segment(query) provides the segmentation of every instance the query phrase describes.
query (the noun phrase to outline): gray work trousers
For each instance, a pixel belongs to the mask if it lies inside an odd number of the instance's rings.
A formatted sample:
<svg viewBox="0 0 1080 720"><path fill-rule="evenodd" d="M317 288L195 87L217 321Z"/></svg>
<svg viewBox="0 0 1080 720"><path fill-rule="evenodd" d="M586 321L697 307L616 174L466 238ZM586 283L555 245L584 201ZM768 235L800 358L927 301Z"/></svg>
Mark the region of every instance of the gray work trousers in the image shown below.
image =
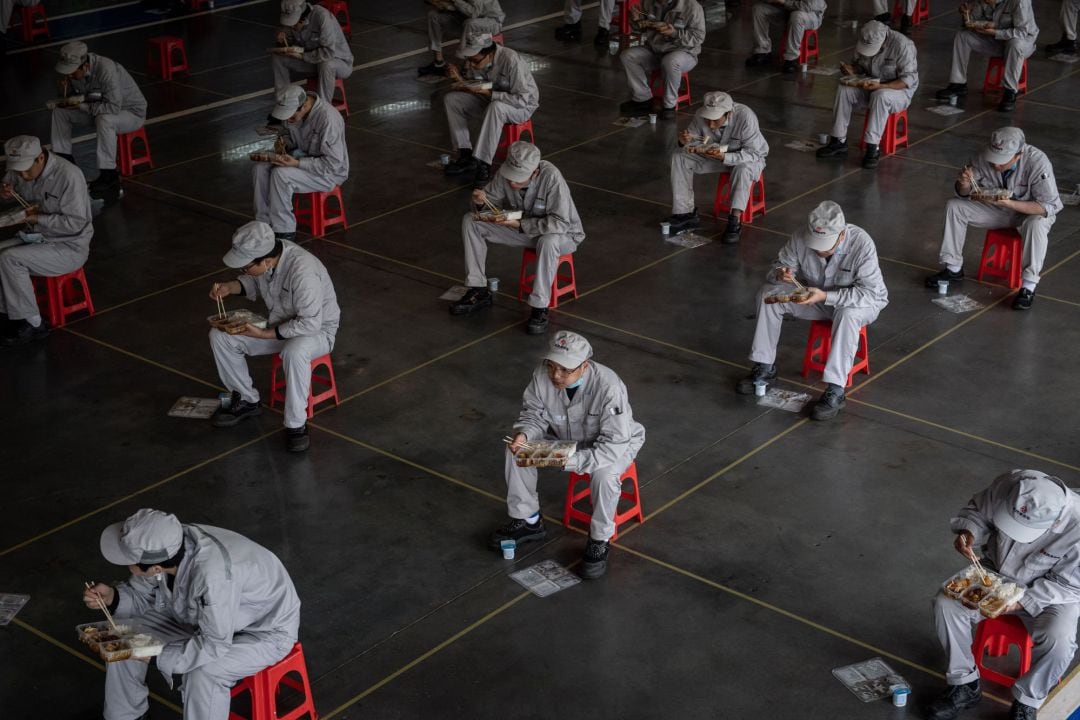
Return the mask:
<svg viewBox="0 0 1080 720"><path fill-rule="evenodd" d="M680 147L672 153L670 167L673 201L672 214L681 214L693 212L695 208L694 191L694 175L729 172L731 187L731 213L741 213L746 207L753 182L759 178L765 166L764 162L745 163L736 165L726 165L723 160L714 159L703 155L689 153Z"/></svg>
<svg viewBox="0 0 1080 720"><path fill-rule="evenodd" d="M1036 48L1035 43L1029 40L1015 38L1008 40L1000 40L968 30L961 30L954 36L950 83L966 83L971 51L990 57L1005 57L1005 63L1002 84L1004 88L1015 91L1018 87L1024 60L1033 54Z"/></svg>
<svg viewBox="0 0 1080 720"><path fill-rule="evenodd" d="M598 469L590 474L591 499L593 510L591 518L589 535L593 540L608 541L615 533L615 516L621 492L620 477L634 460L633 456L621 458L616 464ZM507 504L509 517L517 519L526 519L539 512L540 508L537 486L538 473L536 467L520 467L516 465L514 455L507 450L505 454L505 475L507 486ZM554 436L546 436L544 440L556 440Z"/></svg>
<svg viewBox="0 0 1080 720"><path fill-rule="evenodd" d="M890 0L873 0L873 10L874 16L891 13L893 2ZM918 0L904 0L903 4L904 8L904 15L910 16L914 13Z"/></svg>
<svg viewBox="0 0 1080 720"><path fill-rule="evenodd" d="M757 322L750 357L752 363L773 364L784 318L788 316L809 320L828 320L832 322L831 345L823 376L824 382L845 388L858 346L861 328L870 324L877 318L879 311L873 308L838 308L820 303L809 305L790 303L765 304L764 297L768 292L783 287L795 290L793 285L786 286L766 283L758 293Z"/></svg>
<svg viewBox="0 0 1080 720"><path fill-rule="evenodd" d="M550 302L551 288L554 281L560 255L574 252L577 246L569 235L549 234L533 238L515 229L473 219L472 214L468 213L463 216L462 231L467 278L465 283L469 287L485 287L487 282L485 268L489 242L508 246L534 249L537 254L536 273L527 302L532 308L547 308Z"/></svg>
<svg viewBox="0 0 1080 720"><path fill-rule="evenodd" d="M769 54L772 49L770 34L772 22L787 22L785 50L783 56L783 60L796 60L799 55L805 30L819 29L821 22L817 14L800 11L788 11L780 7L762 2L756 2L753 7L753 34L755 54Z"/></svg>
<svg viewBox="0 0 1080 720"><path fill-rule="evenodd" d="M259 162L253 164L254 199L256 219L269 224L276 233L290 233L296 231L296 220L293 210L293 193L326 192L334 188L335 184L329 180L297 167L288 167L276 166L270 163Z"/></svg>
<svg viewBox="0 0 1080 720"><path fill-rule="evenodd" d="M482 118L481 128L473 154L477 159L490 164L496 152L505 124L518 124L530 119L531 114L530 110L515 107L500 100L495 100L461 91L451 91L446 94L444 101L453 149L473 149L467 121Z"/></svg>
<svg viewBox="0 0 1080 720"><path fill-rule="evenodd" d="M317 93L320 99L332 104L336 79L345 79L351 76L353 69L351 65L339 59L334 58L315 64L302 60L274 54L271 58L274 81L275 93L279 93L289 86L292 80L292 72L306 78L316 77L318 81Z"/></svg>
<svg viewBox="0 0 1080 720"><path fill-rule="evenodd" d="M609 28L614 10L616 0L600 0L599 6L598 27L607 30ZM580 21L582 14L581 6L582 4L581 0L567 0L565 4L564 19L567 24L574 24Z"/></svg>
<svg viewBox="0 0 1080 720"><path fill-rule="evenodd" d="M222 656L182 675L183 720L227 720L229 716L231 688L238 682L282 660L296 642L282 634L242 633L233 636L233 644ZM136 720L149 710L148 691L145 678L150 664L134 659L106 664L104 720ZM179 623L170 615L151 611L137 618L138 624L166 643L189 640L197 629Z"/></svg>
<svg viewBox="0 0 1080 720"><path fill-rule="evenodd" d="M442 48L444 35L451 29L456 29L459 38L463 40L474 35L487 34L495 35L501 33L501 24L496 18L467 18L456 12L433 10L428 11L428 22L429 50L440 54Z"/></svg>
<svg viewBox="0 0 1080 720"><path fill-rule="evenodd" d="M145 119L125 110L115 114L101 114L94 116L79 107L55 108L51 113L51 141L52 151L59 154L72 154L72 145L73 127L78 126L95 126L97 137L97 164L99 170L116 169L117 135L134 131L143 126Z"/></svg>
<svg viewBox="0 0 1080 720"><path fill-rule="evenodd" d="M835 96L833 125L831 135L842 140L847 138L848 129L853 112L858 109L868 108L868 120L863 140L869 144L880 144L889 114L909 108L912 93L908 90L882 89L871 92L860 88L839 85Z"/></svg>
<svg viewBox="0 0 1080 720"><path fill-rule="evenodd" d="M1062 26L1064 36L1069 39L1075 41L1077 38L1077 31L1078 15L1080 15L1080 0L1063 0L1062 7L1060 14L1060 22Z"/></svg>
<svg viewBox="0 0 1080 720"><path fill-rule="evenodd" d="M47 277L63 275L81 268L87 260L88 251L63 242L43 242L45 243L20 244L0 250L0 311L8 315L10 320L22 320L40 315L30 275Z"/></svg>
<svg viewBox="0 0 1080 720"><path fill-rule="evenodd" d="M963 249L968 227L985 228L1017 228L1023 239L1022 260L1023 265L1022 280L1026 287L1033 288L1039 281L1048 243L1048 234L1057 217L1018 214L1007 209L962 198L953 198L947 201L943 237L940 253L940 263L954 269L963 265Z"/></svg>
<svg viewBox="0 0 1080 720"><path fill-rule="evenodd" d="M1015 614L1026 627L1034 642L1031 667L1012 687L1013 697L1022 704L1037 708L1041 706L1050 690L1057 684L1070 664L1076 650L1077 621L1080 616L1080 604L1049 605L1041 614L1034 617L1022 610ZM972 649L974 630L978 622L985 619L978 610L968 608L943 594L939 594L932 600L932 615L938 637L948 656L948 670L945 678L949 685L967 684L979 678Z"/></svg>
<svg viewBox="0 0 1080 720"><path fill-rule="evenodd" d="M246 356L270 355L280 352L286 383L285 417L284 424L286 428L299 428L305 425L307 418L307 408L311 382L310 362L314 359L332 351L333 341L324 334L294 337L286 340L262 339L241 335L232 335L212 328L209 333L210 344L219 376L224 386L231 392L238 392L245 401L259 403L260 396L254 385L247 365Z"/></svg>
<svg viewBox="0 0 1080 720"><path fill-rule="evenodd" d="M698 63L697 56L682 50L674 50L659 56L649 48L641 46L625 49L619 56L624 68L633 101L641 102L653 98L650 82L651 73L659 68L662 72L664 85L663 100L663 108L675 108L683 73L692 70Z"/></svg>

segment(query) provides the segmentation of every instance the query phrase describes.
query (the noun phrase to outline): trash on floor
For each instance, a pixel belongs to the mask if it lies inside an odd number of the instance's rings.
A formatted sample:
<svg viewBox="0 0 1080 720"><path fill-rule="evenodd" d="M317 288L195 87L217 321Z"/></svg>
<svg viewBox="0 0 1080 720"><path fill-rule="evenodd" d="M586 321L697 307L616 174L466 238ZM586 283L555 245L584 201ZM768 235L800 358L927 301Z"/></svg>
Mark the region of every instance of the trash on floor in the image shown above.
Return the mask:
<svg viewBox="0 0 1080 720"><path fill-rule="evenodd" d="M905 698L910 689L910 685L878 656L869 660L833 669L832 674L863 702L870 702L893 696L899 691Z"/></svg>
<svg viewBox="0 0 1080 720"><path fill-rule="evenodd" d="M0 593L0 627L9 624L19 611L30 599L30 595Z"/></svg>
<svg viewBox="0 0 1080 720"><path fill-rule="evenodd" d="M678 234L665 236L667 242L688 248L695 248L713 242L712 239L698 234L691 231L687 231Z"/></svg>
<svg viewBox="0 0 1080 720"><path fill-rule="evenodd" d="M811 397L808 393L781 389L775 387L768 390L766 394L758 399L758 404L795 413L801 412L805 405L810 401Z"/></svg>
<svg viewBox="0 0 1080 720"><path fill-rule="evenodd" d="M965 313L982 308L984 305L963 294L940 298L935 298L931 301L949 312L958 313Z"/></svg>
<svg viewBox="0 0 1080 720"><path fill-rule="evenodd" d="M181 396L167 413L167 416L194 419L209 419L220 406L221 402L219 398L201 398Z"/></svg>
<svg viewBox="0 0 1080 720"><path fill-rule="evenodd" d="M538 597L545 597L577 584L581 582L580 578L573 574L553 560L546 560L537 564L510 574L509 577L524 587Z"/></svg>

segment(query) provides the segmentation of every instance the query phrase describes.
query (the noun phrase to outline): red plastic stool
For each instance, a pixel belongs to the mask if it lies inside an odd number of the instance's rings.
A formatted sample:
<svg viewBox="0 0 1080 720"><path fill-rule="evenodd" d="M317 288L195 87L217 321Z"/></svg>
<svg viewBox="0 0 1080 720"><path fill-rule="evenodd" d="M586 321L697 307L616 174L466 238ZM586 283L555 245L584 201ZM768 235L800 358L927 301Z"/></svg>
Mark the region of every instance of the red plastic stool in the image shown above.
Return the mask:
<svg viewBox="0 0 1080 720"><path fill-rule="evenodd" d="M321 0L320 4L330 12L338 21L342 29L343 33L351 38L351 21L348 4L345 0Z"/></svg>
<svg viewBox="0 0 1080 720"><path fill-rule="evenodd" d="M149 39L148 54L148 70L151 75L157 74L165 81L171 80L174 72L189 72L185 47L183 39L172 36L157 36ZM178 52L180 59L174 59Z"/></svg>
<svg viewBox="0 0 1080 720"><path fill-rule="evenodd" d="M1004 615L997 618L982 620L977 628L972 648L976 666L982 678L991 680L1005 687L1011 687L1017 679L1029 670L1032 660L1033 641L1022 621L1015 616ZM1020 652L1019 672L1016 678L983 666L984 652L991 657L1007 656L1009 645L1016 645Z"/></svg>
<svg viewBox="0 0 1080 720"><path fill-rule="evenodd" d="M918 25L923 22L929 20L930 15L929 4L929 0L917 0L915 9L912 14L912 25ZM905 13L903 12L905 3L901 0L896 0L893 9L893 17L902 17Z"/></svg>
<svg viewBox="0 0 1080 720"><path fill-rule="evenodd" d="M585 512L574 507L578 501L587 498L591 501L591 476L587 473L582 474L570 472L564 507L563 526L568 528L572 519L589 524L592 512ZM629 521L635 519L641 524L645 521L641 506L639 486L636 468L636 462L632 462L619 479L621 483L631 479L631 488L620 492L620 498L631 501L631 506L622 512L616 511L615 518L615 533L610 539L617 540L619 527ZM584 483L584 488L580 490L575 489L579 483Z"/></svg>
<svg viewBox="0 0 1080 720"><path fill-rule="evenodd" d="M117 138L117 152L118 168L122 176L132 176L135 167L146 164L153 168L153 164L145 127L143 127L129 133L118 133ZM143 153L135 155L135 140L142 140Z"/></svg>
<svg viewBox="0 0 1080 720"><path fill-rule="evenodd" d="M619 33L623 36L628 36L631 32L630 22L631 18L631 9L641 5L641 0L619 0L612 20L619 26Z"/></svg>
<svg viewBox="0 0 1080 720"><path fill-rule="evenodd" d="M810 331L804 357L802 377L807 377L810 371L824 371L828 359L831 346L832 321L815 320L811 322ZM855 354L855 361L849 373L845 387L850 387L853 381L853 377L858 371L870 375L867 338L867 327L863 326L860 330L859 342Z"/></svg>
<svg viewBox="0 0 1080 720"><path fill-rule="evenodd" d="M301 644L297 642L286 657L274 665L259 671L256 675L245 678L231 689L231 698L247 691L251 696L251 716L246 717L230 711L229 720L296 720L306 715L311 720L318 720L318 715L315 709ZM277 709L277 693L282 685L303 694L303 699L300 705L282 714ZM299 681L287 676L292 672L299 676Z"/></svg>
<svg viewBox="0 0 1080 720"><path fill-rule="evenodd" d="M692 104L691 93L688 72L683 72L682 78L676 100L676 111L684 101L687 105ZM651 72L649 83L653 98L659 98L663 97L664 91L664 85L662 71L658 69Z"/></svg>
<svg viewBox="0 0 1080 720"><path fill-rule="evenodd" d="M989 229L986 234L977 280L981 280L986 276L1006 280L1011 289L1018 289L1022 283L1022 256L1023 238L1015 228Z"/></svg>
<svg viewBox="0 0 1080 720"><path fill-rule="evenodd" d="M313 237L324 237L327 228L338 224L342 225L344 230L348 228L340 186L335 186L331 191L323 192L298 193L293 196L294 212L298 226L303 226L308 228ZM339 211L333 215L328 215L327 210L328 202L330 198L336 199Z"/></svg>
<svg viewBox="0 0 1080 720"><path fill-rule="evenodd" d="M996 91L1003 90L1002 82L1004 73L1005 64L1003 58L997 57L992 57L989 61L984 79L983 94ZM1026 58L1023 63L1021 75L1016 89L1018 93L1026 93L1028 86L1028 63Z"/></svg>
<svg viewBox="0 0 1080 720"><path fill-rule="evenodd" d="M314 407L325 400L332 399L336 405L340 404L330 355L329 353L311 360L312 379L311 387L309 391L307 415L309 419L313 416ZM274 355L272 366L272 371L270 401L270 408L275 407L276 403L285 401L286 381L283 370L279 381L279 371L282 367L281 357L279 353ZM315 384L324 385L327 389L317 394L313 393ZM323 375L317 374L316 370L321 366L325 366L327 373Z"/></svg>
<svg viewBox="0 0 1080 720"><path fill-rule="evenodd" d="M743 209L741 216L741 223L751 224L753 218L758 214L764 216L766 212L765 187L763 173L753 182L748 200L747 207ZM730 203L732 191L730 180L731 174L727 172L719 173L717 190L713 208L714 217L719 219L722 213L726 215L731 210Z"/></svg>
<svg viewBox="0 0 1080 720"><path fill-rule="evenodd" d="M31 276L39 308L46 317L51 327L63 327L68 316L83 310L87 311L89 316L93 316L95 311L83 268L61 276Z"/></svg>
<svg viewBox="0 0 1080 720"><path fill-rule="evenodd" d="M47 17L43 5L40 4L27 7L25 6L20 8L21 12L22 36L25 43L31 43L36 36L40 35L44 35L47 39L51 39L51 35L48 25ZM41 24L36 24L39 19Z"/></svg>
<svg viewBox="0 0 1080 720"><path fill-rule="evenodd" d="M576 279L573 259L573 255L569 253L559 257L556 269L556 274L552 284L549 308L556 308L560 297L571 293L575 299L579 296L576 289ZM526 247L523 251L519 280L517 300L521 301L532 292L535 273L527 274L529 265L537 260L536 250ZM569 273L558 273L563 264L569 264Z"/></svg>
<svg viewBox="0 0 1080 720"><path fill-rule="evenodd" d="M523 139L523 135L528 132L528 142L535 144L535 138L531 118L522 123L514 124L505 124L501 138L494 157L494 161L500 161L505 159L510 145L513 143Z"/></svg>
<svg viewBox="0 0 1080 720"><path fill-rule="evenodd" d="M333 107L343 113L346 118L349 116L349 112L346 94L343 80L339 78L335 80L334 94L331 99L331 103ZM318 93L319 84L317 78L312 77L305 80L305 91ZM338 91L340 91L340 100L338 97Z"/></svg>
<svg viewBox="0 0 1080 720"><path fill-rule="evenodd" d="M908 132L908 123L907 108L894 113L890 113L881 139L880 148L882 155L891 155L902 145L907 147L909 143ZM864 124L862 138L865 134L869 118L869 112L867 112ZM860 139L860 149L865 149L865 141Z"/></svg>
<svg viewBox="0 0 1080 720"><path fill-rule="evenodd" d="M808 63L810 58L819 59L819 48L818 31L815 29L809 29L804 31L797 62L801 64ZM782 36L780 48L780 55L782 59L786 49L786 42L787 32L785 28L784 36Z"/></svg>

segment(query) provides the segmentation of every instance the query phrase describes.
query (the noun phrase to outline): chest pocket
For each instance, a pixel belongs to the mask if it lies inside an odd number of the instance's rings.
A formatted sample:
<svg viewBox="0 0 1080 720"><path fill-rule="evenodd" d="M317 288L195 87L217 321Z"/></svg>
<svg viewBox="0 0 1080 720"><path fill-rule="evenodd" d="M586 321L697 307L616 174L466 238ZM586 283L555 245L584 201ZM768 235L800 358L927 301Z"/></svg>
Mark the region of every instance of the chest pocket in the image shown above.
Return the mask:
<svg viewBox="0 0 1080 720"><path fill-rule="evenodd" d="M1029 573L1032 578L1037 578L1047 573L1057 561L1054 558L1037 551L1024 560L1024 569Z"/></svg>
<svg viewBox="0 0 1080 720"><path fill-rule="evenodd" d="M532 205L529 209L529 213L531 217L544 217L547 213L546 198L538 196L532 201Z"/></svg>
<svg viewBox="0 0 1080 720"><path fill-rule="evenodd" d="M1009 28L1013 27L1013 16L1012 12L1003 12L1000 16L996 24L1000 28Z"/></svg>
<svg viewBox="0 0 1080 720"><path fill-rule="evenodd" d="M61 211L60 204L60 197L50 192L46 192L43 194L42 209L45 214L57 214Z"/></svg>
<svg viewBox="0 0 1080 720"><path fill-rule="evenodd" d="M509 92L512 86L512 82L513 78L511 73L504 71L498 73L493 80L493 90L503 92Z"/></svg>
<svg viewBox="0 0 1080 720"><path fill-rule="evenodd" d="M602 417L602 412L586 412L584 420L584 430L586 439L594 440L599 436Z"/></svg>
<svg viewBox="0 0 1080 720"><path fill-rule="evenodd" d="M1031 187L1029 183L1018 183L1012 186L1012 195L1013 199L1024 201L1032 200L1031 193Z"/></svg>
<svg viewBox="0 0 1080 720"><path fill-rule="evenodd" d="M881 82L890 82L896 80L898 76L897 65L895 62L890 61L882 64L880 71L878 72Z"/></svg>
<svg viewBox="0 0 1080 720"><path fill-rule="evenodd" d="M852 287L854 283L854 272L853 267L842 267L838 270L834 280L834 285L837 287Z"/></svg>

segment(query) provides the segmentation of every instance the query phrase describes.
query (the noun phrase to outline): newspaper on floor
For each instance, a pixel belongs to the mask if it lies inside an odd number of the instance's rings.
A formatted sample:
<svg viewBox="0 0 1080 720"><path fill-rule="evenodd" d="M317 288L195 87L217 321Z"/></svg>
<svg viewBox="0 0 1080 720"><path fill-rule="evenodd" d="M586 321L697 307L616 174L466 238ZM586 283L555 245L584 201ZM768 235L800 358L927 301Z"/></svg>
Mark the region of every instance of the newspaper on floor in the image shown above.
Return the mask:
<svg viewBox="0 0 1080 720"><path fill-rule="evenodd" d="M810 74L826 76L834 76L839 74L840 72L839 68L834 66L813 66L806 71Z"/></svg>
<svg viewBox="0 0 1080 720"><path fill-rule="evenodd" d="M926 109L929 112L944 116L948 116L962 114L966 111L958 107L946 104L941 104Z"/></svg>
<svg viewBox="0 0 1080 720"><path fill-rule="evenodd" d="M950 312L957 313L964 313L983 308L983 304L965 295L961 294L944 297L933 298L932 302Z"/></svg>
<svg viewBox="0 0 1080 720"><path fill-rule="evenodd" d="M900 687L910 689L910 686L902 676L897 673L880 657L876 657L869 660L833 669L832 674L863 702L873 702L892 695L895 688Z"/></svg>
<svg viewBox="0 0 1080 720"><path fill-rule="evenodd" d="M619 117L613 124L617 126L632 128L639 127L649 122L647 117Z"/></svg>
<svg viewBox="0 0 1080 720"><path fill-rule="evenodd" d="M539 597L545 597L577 584L581 582L580 578L552 560L546 560L537 564L510 574L509 577Z"/></svg>
<svg viewBox="0 0 1080 720"><path fill-rule="evenodd" d="M462 298L468 290L466 286L455 285L450 288L441 295L439 297L440 300L447 300L451 302L456 302Z"/></svg>
<svg viewBox="0 0 1080 720"><path fill-rule="evenodd" d="M0 593L0 626L8 625L18 612L30 599L30 595L12 594Z"/></svg>
<svg viewBox="0 0 1080 720"><path fill-rule="evenodd" d="M821 145L815 141L807 140L795 140L785 144L785 147L802 152L815 152Z"/></svg>
<svg viewBox="0 0 1080 720"><path fill-rule="evenodd" d="M688 248L695 248L712 242L712 239L692 232L677 233L679 234L670 235L665 238L666 242Z"/></svg>
<svg viewBox="0 0 1080 720"><path fill-rule="evenodd" d="M807 393L781 389L774 387L768 390L765 396L758 398L758 404L799 414L812 397Z"/></svg>
<svg viewBox="0 0 1080 720"><path fill-rule="evenodd" d="M1049 57L1050 60L1070 64L1080 61L1080 56L1073 54L1056 54Z"/></svg>
<svg viewBox="0 0 1080 720"><path fill-rule="evenodd" d="M222 401L218 398L197 398L184 396L179 398L168 412L167 416L195 419L209 419L220 406Z"/></svg>

